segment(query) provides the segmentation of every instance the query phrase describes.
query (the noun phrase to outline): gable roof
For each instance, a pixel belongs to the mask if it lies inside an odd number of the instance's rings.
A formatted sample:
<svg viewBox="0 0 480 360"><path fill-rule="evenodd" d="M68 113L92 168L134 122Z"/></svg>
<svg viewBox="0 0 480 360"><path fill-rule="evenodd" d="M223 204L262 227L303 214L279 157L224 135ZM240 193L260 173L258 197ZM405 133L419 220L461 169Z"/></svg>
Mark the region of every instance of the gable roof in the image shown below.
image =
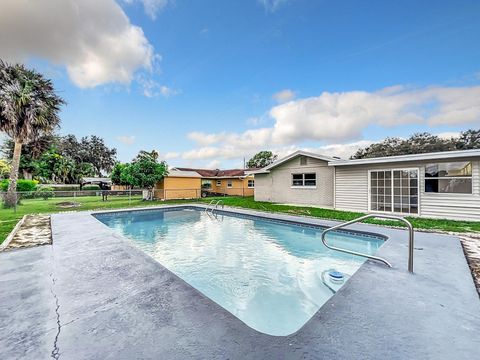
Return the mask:
<svg viewBox="0 0 480 360"><path fill-rule="evenodd" d="M332 161L339 159L340 158L336 158L319 154L309 152L301 150L299 150L285 157L280 159L265 167L258 170L248 172L251 174L266 173L267 173L273 168L274 168L298 156L305 156L329 162Z"/></svg>
<svg viewBox="0 0 480 360"><path fill-rule="evenodd" d="M480 149L474 149L470 150L462 150L438 152L417 154L413 154L394 156L371 158L348 160L335 160L329 162L329 166L348 166L366 164L372 164L391 163L411 161L434 160L439 160L456 158L467 157L480 157Z"/></svg>

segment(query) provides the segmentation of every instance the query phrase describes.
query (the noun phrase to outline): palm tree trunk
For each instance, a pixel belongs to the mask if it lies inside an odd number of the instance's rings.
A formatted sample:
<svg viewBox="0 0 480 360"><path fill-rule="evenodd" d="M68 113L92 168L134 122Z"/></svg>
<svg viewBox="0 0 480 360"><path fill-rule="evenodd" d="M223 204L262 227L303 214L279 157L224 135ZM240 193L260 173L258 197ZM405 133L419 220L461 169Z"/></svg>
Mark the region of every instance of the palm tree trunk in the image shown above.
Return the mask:
<svg viewBox="0 0 480 360"><path fill-rule="evenodd" d="M15 140L14 151L12 162L12 164L8 189L5 199L5 205L9 207L15 206L17 202L16 186L17 186L18 175L22 145L22 142Z"/></svg>

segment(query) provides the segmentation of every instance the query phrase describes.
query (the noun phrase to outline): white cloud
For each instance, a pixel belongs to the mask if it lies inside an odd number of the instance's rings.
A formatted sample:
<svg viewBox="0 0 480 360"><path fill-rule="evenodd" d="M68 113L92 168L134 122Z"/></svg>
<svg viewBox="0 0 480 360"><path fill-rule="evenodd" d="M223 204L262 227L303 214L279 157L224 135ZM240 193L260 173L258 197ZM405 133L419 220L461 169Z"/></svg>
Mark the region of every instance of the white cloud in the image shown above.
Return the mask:
<svg viewBox="0 0 480 360"><path fill-rule="evenodd" d="M143 95L150 98L159 96L168 97L178 94L179 92L167 86L160 84L152 79L143 77L139 75L138 80L142 88Z"/></svg>
<svg viewBox="0 0 480 360"><path fill-rule="evenodd" d="M287 2L289 0L258 0L259 3L262 4L266 11L272 12L276 11L279 7L281 5Z"/></svg>
<svg viewBox="0 0 480 360"><path fill-rule="evenodd" d="M380 126L387 130L413 123L429 127L433 130L436 126L466 124L480 125L480 86L464 87L438 87L412 88L400 86L394 86L372 92L356 91L337 93L325 92L316 97L295 100L273 107L269 113L274 122L274 126L248 130L241 133L214 133L192 132L187 137L198 144L199 148L181 154L185 160L226 159L237 159L249 156L260 150L267 148L281 152L285 150L290 152L299 148L294 145L307 141L318 141L328 144L316 149L317 152L348 158L359 148L369 145L372 141L362 140L363 133L371 125ZM444 136L454 135L450 133Z"/></svg>
<svg viewBox="0 0 480 360"><path fill-rule="evenodd" d="M257 126L261 123L261 119L258 117L251 117L246 120L247 125L253 126Z"/></svg>
<svg viewBox="0 0 480 360"><path fill-rule="evenodd" d="M131 145L135 143L135 136L131 135L120 135L122 136L117 136L116 139L120 142L126 145Z"/></svg>
<svg viewBox="0 0 480 360"><path fill-rule="evenodd" d="M206 167L210 169L219 169L221 164L221 161L217 160L213 160L208 163L207 163Z"/></svg>
<svg viewBox="0 0 480 360"><path fill-rule="evenodd" d="M290 101L294 99L296 95L295 92L289 89L284 89L272 95L272 98L278 103L284 103Z"/></svg>
<svg viewBox="0 0 480 360"><path fill-rule="evenodd" d="M57 65L65 66L70 79L80 88L89 88L108 83L118 83L127 84L131 82L135 72L142 69L151 72L155 58L153 46L149 42L140 27L132 25L121 7L114 0L84 0L80 1L70 0L48 0L38 1L4 0L1 5L0 20L0 51L2 58L11 61L24 61L33 57L43 58Z"/></svg>
<svg viewBox="0 0 480 360"><path fill-rule="evenodd" d="M168 152L164 155L164 159L168 160L172 159L177 158L180 156L180 153L176 152Z"/></svg>
<svg viewBox="0 0 480 360"><path fill-rule="evenodd" d="M142 3L145 13L153 20L157 19L156 18L158 13L166 7L169 1L167 0L124 0L124 2L128 4L132 4L136 2L138 2Z"/></svg>

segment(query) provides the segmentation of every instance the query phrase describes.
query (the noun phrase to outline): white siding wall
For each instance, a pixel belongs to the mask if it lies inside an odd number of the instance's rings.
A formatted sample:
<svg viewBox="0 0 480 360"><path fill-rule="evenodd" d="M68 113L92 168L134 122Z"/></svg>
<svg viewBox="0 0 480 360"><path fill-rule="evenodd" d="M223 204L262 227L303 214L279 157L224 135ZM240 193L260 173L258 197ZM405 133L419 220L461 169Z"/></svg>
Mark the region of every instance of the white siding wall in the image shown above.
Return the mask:
<svg viewBox="0 0 480 360"><path fill-rule="evenodd" d="M445 162L463 161L472 161L473 169L473 176L472 180L473 194L451 194L425 193L424 178L425 180L425 164L439 162L439 161L408 162L392 164L369 165L347 166L340 166L335 168L335 208L342 210L347 210L367 212L369 191L368 182L368 171L377 169L419 168L420 192L420 215L425 217L454 219L461 220L480 220L480 160L476 159L451 159Z"/></svg>
<svg viewBox="0 0 480 360"><path fill-rule="evenodd" d="M260 201L268 201L280 203L299 204L315 205L329 207L333 206L333 178L334 169L328 166L326 161L308 157L306 165L300 165L300 157L295 158L273 169L267 174L259 174L255 175L255 200ZM292 173L316 173L317 184L316 189L302 188L291 188Z"/></svg>

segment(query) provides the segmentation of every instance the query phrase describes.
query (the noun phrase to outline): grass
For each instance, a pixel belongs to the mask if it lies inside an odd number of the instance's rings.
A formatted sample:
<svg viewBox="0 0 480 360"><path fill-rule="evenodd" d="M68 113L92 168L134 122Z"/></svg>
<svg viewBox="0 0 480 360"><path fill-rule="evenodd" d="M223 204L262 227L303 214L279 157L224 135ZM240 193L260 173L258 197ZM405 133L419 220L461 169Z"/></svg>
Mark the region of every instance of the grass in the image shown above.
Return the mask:
<svg viewBox="0 0 480 360"><path fill-rule="evenodd" d="M88 196L75 198L70 197L52 198L48 200L38 199L26 199L22 200L20 205L17 206L16 212L11 208L6 208L0 207L0 245L22 217L27 214L55 213L69 211L95 210L137 207L152 206L165 204L165 202L156 201L148 202L142 201L141 196L133 196L130 202L128 196L110 196L106 202L102 201L101 197L97 196ZM65 209L60 207L58 203L73 201L80 204L80 207ZM168 201L171 203L192 202L187 200Z"/></svg>
<svg viewBox="0 0 480 360"><path fill-rule="evenodd" d="M152 206L167 204L193 202L189 200L157 201L148 202L142 201L141 197L132 197L131 202L127 196L111 196L107 202L102 202L101 197L96 196L67 198L53 198L48 200L38 199L24 199L15 213L13 209L0 208L0 244L4 240L20 219L26 214L55 213L65 211L94 210L122 208ZM230 206L270 212L284 213L293 215L310 216L325 219L348 221L363 215L362 213L310 207L293 206L254 201L252 197L221 197L225 205ZM435 230L457 232L480 232L480 222L461 221L408 217L415 229ZM365 222L369 223L392 226L403 226L403 224L395 221L374 220L370 219ZM57 205L62 202L74 200L81 205L77 208L63 209ZM213 198L199 199L199 202L209 203Z"/></svg>
<svg viewBox="0 0 480 360"><path fill-rule="evenodd" d="M226 206L230 206L270 212L284 213L303 216L310 216L325 219L348 221L366 214L363 213L344 211L330 209L309 207L295 206L286 205L264 202L254 201L252 197L228 197L221 198ZM442 219L435 219L412 217L406 217L412 224L415 229L433 230L457 232L480 232L480 222L466 221L458 221ZM390 220L368 219L365 223L393 226L405 226L401 222Z"/></svg>

